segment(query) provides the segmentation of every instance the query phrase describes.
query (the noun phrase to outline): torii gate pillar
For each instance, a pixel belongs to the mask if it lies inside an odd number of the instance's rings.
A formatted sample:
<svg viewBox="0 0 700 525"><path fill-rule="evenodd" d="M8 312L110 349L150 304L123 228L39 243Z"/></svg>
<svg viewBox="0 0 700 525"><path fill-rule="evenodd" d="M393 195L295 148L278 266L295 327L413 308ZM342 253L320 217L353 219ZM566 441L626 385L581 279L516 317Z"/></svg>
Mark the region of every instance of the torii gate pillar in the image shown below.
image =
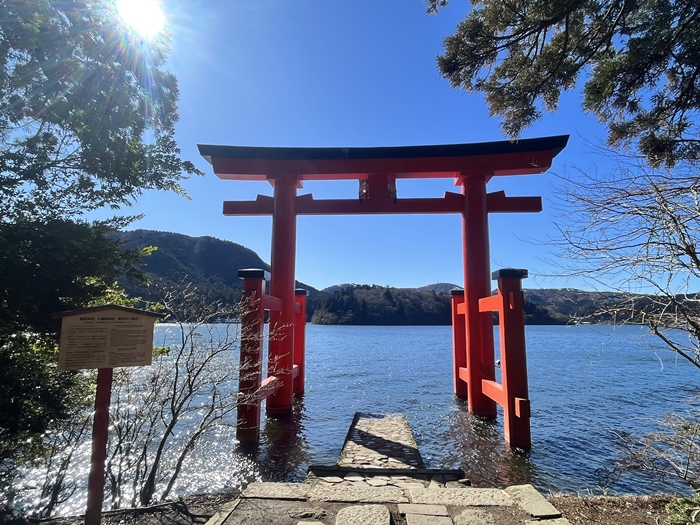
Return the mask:
<svg viewBox="0 0 700 525"><path fill-rule="evenodd" d="M464 321L466 330L467 366L467 395L469 411L476 415L489 418L495 418L497 413L496 403L483 394L481 386L484 379L495 380L493 328L492 312L479 312L479 299L491 295L489 261L488 213L486 187L486 176L470 174L462 177L462 192L465 206L462 215L464 286Z"/></svg>
<svg viewBox="0 0 700 525"><path fill-rule="evenodd" d="M293 176L281 176L276 178L270 177L274 184L274 198L272 220L271 267L270 295L281 299L282 303L280 311L270 311L270 334L268 364L268 376L275 376L281 380L279 388L266 401L266 412L270 414L288 413L291 409L293 402L294 327L295 315L295 262L296 240L296 196L297 178Z"/></svg>

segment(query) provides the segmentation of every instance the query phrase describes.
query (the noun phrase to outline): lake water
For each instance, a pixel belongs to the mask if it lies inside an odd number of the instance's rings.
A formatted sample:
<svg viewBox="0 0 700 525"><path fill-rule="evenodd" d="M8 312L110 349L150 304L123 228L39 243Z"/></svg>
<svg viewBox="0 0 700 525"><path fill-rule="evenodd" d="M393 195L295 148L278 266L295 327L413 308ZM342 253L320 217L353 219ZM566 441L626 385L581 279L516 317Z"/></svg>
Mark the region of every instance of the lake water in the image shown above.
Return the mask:
<svg viewBox="0 0 700 525"><path fill-rule="evenodd" d="M604 482L600 470L609 467L615 453L611 431L626 431L641 435L657 428L653 420L662 418L669 412L684 414L699 407L699 371L664 348L644 327L595 325L573 326L527 326L527 341L529 380L532 414L532 451L525 455L513 453L504 446L501 414L494 423L469 416L464 402L452 395L451 328L447 326L395 327L307 326L307 376L305 396L297 402L292 416L281 419L268 418L262 433L262 443L257 455L245 458L223 451L231 445L222 435L213 441L209 454L229 456L230 470L220 469L221 460L213 461L214 471L205 466L205 458L201 456L196 475L180 488L195 491L214 486L237 487L253 479L280 480L303 480L309 464L335 464L354 414L358 411L381 413L401 412L407 417L428 468L463 468L474 483L481 486L530 483L545 491L583 492L596 489ZM647 493L689 490L681 483L659 483L643 473L624 476L611 490L620 493Z"/></svg>
<svg viewBox="0 0 700 525"><path fill-rule="evenodd" d="M403 413L409 421L427 468L462 468L477 487L531 483L544 492L596 493L603 482L601 471L610 466L616 453L611 432L632 432L640 436L657 428L654 422L672 411L684 415L700 408L700 371L664 348L644 327L595 325L573 326L526 326L529 382L532 413L532 451L526 454L513 453L503 445L502 417L490 422L468 415L465 403L452 395L451 328L447 326L369 327L307 325L307 390L288 417L263 419L260 449L253 455L237 451L232 427L223 427L200 444L196 453L188 462L171 496L241 488L253 480L303 481L310 464L335 464L355 412ZM611 490L617 493L689 492L681 482L660 482L641 472L625 475ZM58 510L59 515L84 513L85 491L80 490ZM156 325L156 341L162 341L169 325ZM85 480L88 466L85 460L74 477Z"/></svg>

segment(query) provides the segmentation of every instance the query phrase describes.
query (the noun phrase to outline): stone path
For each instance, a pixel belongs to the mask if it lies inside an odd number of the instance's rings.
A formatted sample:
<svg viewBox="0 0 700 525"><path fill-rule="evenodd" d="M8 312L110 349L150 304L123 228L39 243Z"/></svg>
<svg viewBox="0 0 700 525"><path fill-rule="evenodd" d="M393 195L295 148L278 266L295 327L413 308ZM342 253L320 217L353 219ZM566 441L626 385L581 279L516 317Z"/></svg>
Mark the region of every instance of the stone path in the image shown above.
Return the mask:
<svg viewBox="0 0 700 525"><path fill-rule="evenodd" d="M353 421L337 464L332 466L311 466L305 483L252 483L243 492L240 498L216 514L206 525L258 525L265 524L298 525L568 525L568 521L529 484L501 489L471 487L460 470L426 470L407 421L403 415L378 416L357 413Z"/></svg>
<svg viewBox="0 0 700 525"><path fill-rule="evenodd" d="M412 468L423 468L424 464L408 422L403 414L377 415L358 413L355 416L339 458L338 465L342 467L351 467L359 469L370 468L389 468L393 469Z"/></svg>

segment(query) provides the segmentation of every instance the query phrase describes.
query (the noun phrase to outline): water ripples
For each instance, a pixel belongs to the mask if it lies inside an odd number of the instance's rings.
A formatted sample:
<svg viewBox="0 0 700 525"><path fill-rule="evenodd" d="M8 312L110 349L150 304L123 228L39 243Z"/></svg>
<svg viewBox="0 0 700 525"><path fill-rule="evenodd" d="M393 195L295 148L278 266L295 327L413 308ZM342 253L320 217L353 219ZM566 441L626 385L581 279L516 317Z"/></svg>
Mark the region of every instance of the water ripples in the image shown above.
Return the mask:
<svg viewBox="0 0 700 525"><path fill-rule="evenodd" d="M476 486L498 486L528 482L545 491L583 492L596 489L615 455L612 431L642 435L656 429L654 421L673 411L681 414L700 408L700 387L695 380L697 373L689 364L677 361L670 351L653 350L654 343L644 328L631 326L527 327L528 364L532 420L533 450L527 454L507 449L503 443L502 417L490 422L468 414L465 402L452 395L452 348L450 327L349 327L308 325L307 334L306 394L296 401L291 415L264 419L260 447L256 453L244 453L236 448L233 427L222 427L207 437L186 465L172 495L240 489L254 480L301 481L310 464L332 464L336 461L355 412L404 413L410 423L428 468L462 468ZM661 483L640 471L625 475L613 489L619 492L648 493L663 491L688 491L681 483ZM83 513L85 499L79 493L59 510L62 515ZM71 474L77 479L87 479L87 463ZM39 483L40 475L34 471L26 482Z"/></svg>

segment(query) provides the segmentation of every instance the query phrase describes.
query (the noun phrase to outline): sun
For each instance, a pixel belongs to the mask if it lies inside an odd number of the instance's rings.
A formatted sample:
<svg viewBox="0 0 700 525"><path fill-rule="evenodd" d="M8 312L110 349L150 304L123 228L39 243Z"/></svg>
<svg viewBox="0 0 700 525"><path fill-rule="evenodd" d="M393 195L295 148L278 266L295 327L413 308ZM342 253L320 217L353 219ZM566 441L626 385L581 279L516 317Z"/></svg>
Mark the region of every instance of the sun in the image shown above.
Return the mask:
<svg viewBox="0 0 700 525"><path fill-rule="evenodd" d="M128 25L141 35L145 37L150 37L156 35L164 30L166 20L164 12L158 0L117 0L116 4L119 14Z"/></svg>

